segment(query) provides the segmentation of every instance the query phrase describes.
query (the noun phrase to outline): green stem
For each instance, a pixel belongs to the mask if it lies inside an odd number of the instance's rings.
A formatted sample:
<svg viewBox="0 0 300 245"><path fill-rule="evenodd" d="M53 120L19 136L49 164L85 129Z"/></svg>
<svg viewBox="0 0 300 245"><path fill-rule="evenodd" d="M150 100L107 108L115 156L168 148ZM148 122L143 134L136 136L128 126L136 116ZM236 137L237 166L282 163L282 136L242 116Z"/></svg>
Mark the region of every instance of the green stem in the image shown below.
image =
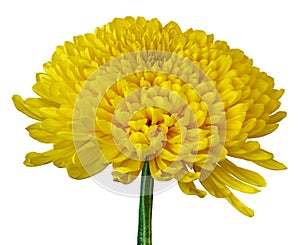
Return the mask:
<svg viewBox="0 0 300 245"><path fill-rule="evenodd" d="M150 173L149 164L148 158L146 158L142 171L141 184L140 193L139 216L138 235L138 239L137 244L140 245L152 245L152 216L153 194L153 189L154 181Z"/></svg>

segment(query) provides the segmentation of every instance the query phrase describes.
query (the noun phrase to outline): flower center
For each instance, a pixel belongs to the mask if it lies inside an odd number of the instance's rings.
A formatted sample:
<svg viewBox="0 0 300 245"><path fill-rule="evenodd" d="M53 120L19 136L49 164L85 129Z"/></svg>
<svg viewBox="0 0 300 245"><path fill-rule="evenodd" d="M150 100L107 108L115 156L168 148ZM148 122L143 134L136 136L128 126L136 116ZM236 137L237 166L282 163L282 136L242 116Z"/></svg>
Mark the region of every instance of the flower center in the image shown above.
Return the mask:
<svg viewBox="0 0 300 245"><path fill-rule="evenodd" d="M169 130L175 125L176 119L169 113L164 110L160 108L152 107L146 107L148 108L143 108L136 112L135 112L133 116L128 123L128 128L129 138L132 143L136 149L144 150L145 149L153 154L157 154L160 150L164 148Z"/></svg>

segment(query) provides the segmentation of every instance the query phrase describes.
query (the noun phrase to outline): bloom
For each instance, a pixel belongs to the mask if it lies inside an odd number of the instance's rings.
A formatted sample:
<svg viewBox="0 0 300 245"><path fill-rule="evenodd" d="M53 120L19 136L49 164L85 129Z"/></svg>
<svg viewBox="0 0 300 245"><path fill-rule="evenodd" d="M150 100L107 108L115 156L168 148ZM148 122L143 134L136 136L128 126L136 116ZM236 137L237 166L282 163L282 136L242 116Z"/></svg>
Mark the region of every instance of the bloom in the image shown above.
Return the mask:
<svg viewBox="0 0 300 245"><path fill-rule="evenodd" d="M88 177L102 171L108 164L112 164L114 180L129 184L140 174L145 158L149 157L151 174L156 180L163 181L175 178L184 193L204 197L206 192L197 188L194 181L199 181L210 194L220 198L225 198L244 215L253 216L253 211L236 198L230 189L234 189L246 193L255 193L267 183L258 173L239 167L230 161L229 157L244 159L269 169L286 169L283 164L275 160L273 154L262 149L259 143L253 139L269 134L278 127L278 122L287 115L282 111L276 112L280 105L279 99L285 91L274 89L274 79L253 66L253 62L240 50L231 48L223 41L214 41L212 36L202 31L189 29L183 33L175 22L171 22L164 26L156 19L148 21L142 18L127 17L123 19L116 19L101 28L96 28L94 33L74 37L74 42L67 42L62 46L58 46L50 61L44 65L45 73L37 73L37 81L32 90L40 97L23 100L18 94L13 97L16 108L28 116L39 121L27 127L31 137L41 142L54 144L52 149L42 153L31 152L27 154L24 164L28 166L37 166L52 162L58 167L65 167L72 178L80 179Z"/></svg>

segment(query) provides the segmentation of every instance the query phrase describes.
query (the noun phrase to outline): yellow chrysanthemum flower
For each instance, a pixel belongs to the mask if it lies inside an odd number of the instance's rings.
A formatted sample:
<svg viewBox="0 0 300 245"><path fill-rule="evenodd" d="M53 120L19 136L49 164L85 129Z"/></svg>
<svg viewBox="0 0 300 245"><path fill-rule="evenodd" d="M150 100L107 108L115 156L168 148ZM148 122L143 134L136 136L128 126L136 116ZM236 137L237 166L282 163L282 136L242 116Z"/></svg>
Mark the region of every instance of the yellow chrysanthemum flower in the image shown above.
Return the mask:
<svg viewBox="0 0 300 245"><path fill-rule="evenodd" d="M219 198L225 198L244 215L253 216L253 211L236 198L229 188L248 193L255 193L267 183L258 173L236 166L227 156L247 160L266 168L278 170L286 168L283 164L275 160L272 153L263 150L258 142L252 139L266 135L274 131L278 126L278 122L287 115L282 111L276 112L280 105L279 100L285 90L274 89L274 79L253 66L253 62L241 50L229 48L225 41L213 41L213 36L202 31L189 29L183 33L177 23L171 22L164 26L156 19L148 21L143 18L126 17L125 19L116 19L101 28L96 28L95 33L74 37L74 42L67 42L62 46L57 47L51 61L44 65L45 72L37 74L37 82L32 89L41 98L31 98L24 100L16 94L13 98L16 108L28 116L40 121L31 125L27 129L31 137L41 142L53 144L53 149L42 153L31 152L26 155L25 166L37 166L52 162L58 167L65 167L72 178L80 179L88 177L102 171L108 164L112 164L114 180L129 184L140 174L144 161L148 156L151 175L157 180L163 181L175 178L184 193L204 197L206 192L197 188L194 182L198 180L209 193Z"/></svg>

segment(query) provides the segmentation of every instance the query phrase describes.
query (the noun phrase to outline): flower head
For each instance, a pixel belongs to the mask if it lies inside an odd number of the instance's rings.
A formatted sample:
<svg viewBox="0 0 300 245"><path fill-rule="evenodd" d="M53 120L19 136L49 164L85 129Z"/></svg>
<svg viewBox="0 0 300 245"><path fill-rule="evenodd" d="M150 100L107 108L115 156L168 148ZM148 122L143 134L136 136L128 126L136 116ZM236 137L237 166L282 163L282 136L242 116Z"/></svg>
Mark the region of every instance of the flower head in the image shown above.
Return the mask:
<svg viewBox="0 0 300 245"><path fill-rule="evenodd" d="M286 116L286 112L276 112L280 105L279 100L285 90L275 90L273 78L253 66L253 62L240 50L231 48L223 41L214 41L212 36L202 31L189 29L183 33L177 23L171 22L164 26L156 19L148 21L143 18L126 17L125 19L116 19L101 28L96 28L94 33L74 37L73 41L57 47L50 62L44 65L45 72L37 74L37 81L32 90L40 97L23 100L18 94L13 97L16 108L28 116L38 121L27 128L31 137L41 142L54 144L52 149L42 153L31 152L27 154L24 164L28 166L37 166L52 162L58 167L65 167L72 178L82 179L100 172L110 163L114 169L113 176L114 180L129 184L139 175L146 157L149 158L151 176L160 181L176 179L183 193L204 197L206 192L197 188L194 181L199 181L208 192L216 197L225 198L244 215L253 216L253 211L236 198L230 189L234 189L246 193L255 193L267 183L258 173L236 166L228 157L243 159L269 169L285 169L284 165L274 159L273 154L262 149L259 143L253 139L269 134L278 127L278 122Z"/></svg>

